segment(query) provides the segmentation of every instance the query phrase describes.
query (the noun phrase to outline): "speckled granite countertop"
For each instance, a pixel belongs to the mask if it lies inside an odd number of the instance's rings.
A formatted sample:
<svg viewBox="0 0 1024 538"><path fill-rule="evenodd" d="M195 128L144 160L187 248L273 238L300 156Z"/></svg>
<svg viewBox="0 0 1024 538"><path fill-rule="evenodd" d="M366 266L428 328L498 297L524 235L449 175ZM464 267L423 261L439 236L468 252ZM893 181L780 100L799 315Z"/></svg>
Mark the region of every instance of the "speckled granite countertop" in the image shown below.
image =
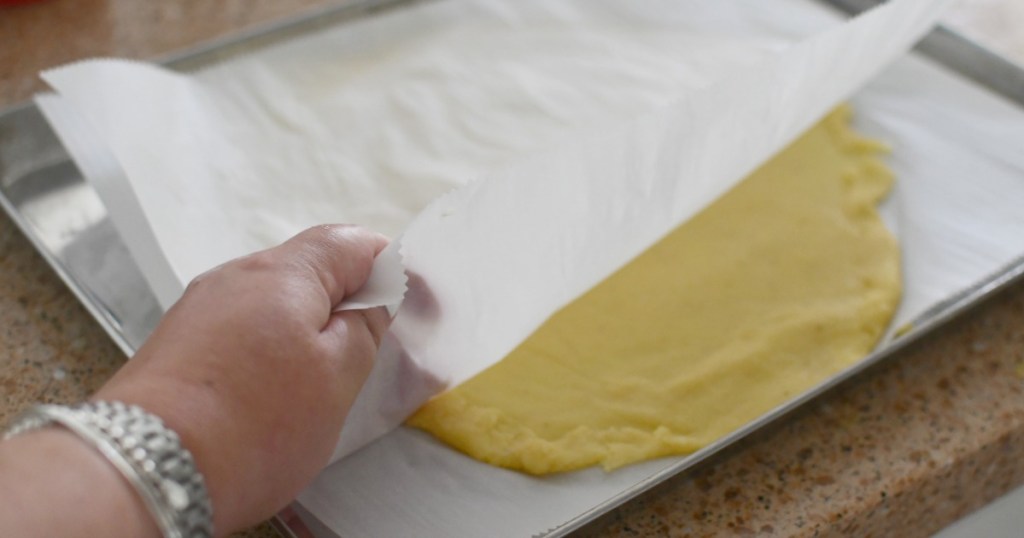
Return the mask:
<svg viewBox="0 0 1024 538"><path fill-rule="evenodd" d="M1024 284L1018 284L931 336L691 472L672 479L586 528L583 536L677 536L748 535L805 536L848 535L873 536L926 536L1024 481ZM326 3L322 0L178 0L171 2L125 0L50 0L31 5L0 9L0 107L21 102L43 87L35 75L39 70L84 57L103 55L151 58L215 37ZM0 218L0 423L34 401L74 402L98 387L125 359L5 215ZM950 18L1007 55L1024 61L1024 5L1014 0L973 0L955 8ZM241 534L250 537L280 536L267 524Z"/></svg>

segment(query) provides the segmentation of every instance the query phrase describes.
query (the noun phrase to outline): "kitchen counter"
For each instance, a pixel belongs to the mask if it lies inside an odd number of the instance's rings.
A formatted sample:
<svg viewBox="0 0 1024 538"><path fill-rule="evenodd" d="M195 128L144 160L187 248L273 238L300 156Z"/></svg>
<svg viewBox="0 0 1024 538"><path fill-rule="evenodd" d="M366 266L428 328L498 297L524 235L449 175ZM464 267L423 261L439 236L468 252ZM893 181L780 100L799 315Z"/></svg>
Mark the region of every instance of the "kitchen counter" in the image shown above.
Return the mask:
<svg viewBox="0 0 1024 538"><path fill-rule="evenodd" d="M583 536L834 535L927 536L1024 481L1024 282L1014 286L907 349L690 472L670 480L587 527ZM17 104L45 87L35 75L41 69L96 55L153 58L225 34L325 4L322 0L283 0L139 2L132 0L50 0L28 5L0 8L0 107ZM35 401L74 402L85 398L116 370L125 358L5 215L0 218L0 423ZM955 8L950 18L1009 56L1024 60L1024 39L1016 31L1024 22L1024 6L1011 0L975 0ZM277 537L276 531L265 523L238 536Z"/></svg>

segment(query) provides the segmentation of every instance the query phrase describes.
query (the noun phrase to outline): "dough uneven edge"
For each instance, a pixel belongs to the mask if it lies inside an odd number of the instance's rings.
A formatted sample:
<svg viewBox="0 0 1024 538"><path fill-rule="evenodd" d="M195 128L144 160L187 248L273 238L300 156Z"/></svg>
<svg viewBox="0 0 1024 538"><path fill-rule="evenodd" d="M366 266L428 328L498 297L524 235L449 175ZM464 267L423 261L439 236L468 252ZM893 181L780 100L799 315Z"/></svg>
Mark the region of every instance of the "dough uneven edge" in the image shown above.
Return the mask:
<svg viewBox="0 0 1024 538"><path fill-rule="evenodd" d="M432 399L407 421L471 457L491 464L539 475L599 465L608 470L647 459L691 453L717 440L866 356L884 333L901 295L898 245L878 215L877 206L890 189L894 177L879 159L886 147L855 132L849 126L851 110L842 106L719 200L583 296L558 312L503 360L463 384Z"/></svg>

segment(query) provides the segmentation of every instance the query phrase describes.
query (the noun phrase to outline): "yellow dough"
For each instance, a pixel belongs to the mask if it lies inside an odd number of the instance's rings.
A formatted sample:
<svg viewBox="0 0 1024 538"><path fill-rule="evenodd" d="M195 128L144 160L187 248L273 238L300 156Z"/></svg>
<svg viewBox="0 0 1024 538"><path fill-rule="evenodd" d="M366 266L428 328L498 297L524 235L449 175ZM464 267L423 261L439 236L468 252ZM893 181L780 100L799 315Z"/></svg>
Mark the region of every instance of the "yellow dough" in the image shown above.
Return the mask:
<svg viewBox="0 0 1024 538"><path fill-rule="evenodd" d="M849 129L849 109L838 109L722 198L580 298L560 310L505 359L461 385L431 400L408 421L476 459L537 475L600 465L607 469L662 456L688 453L709 444L865 356L880 338L898 303L900 292L898 245L878 216L876 206L889 190L893 176L877 158L884 148Z"/></svg>

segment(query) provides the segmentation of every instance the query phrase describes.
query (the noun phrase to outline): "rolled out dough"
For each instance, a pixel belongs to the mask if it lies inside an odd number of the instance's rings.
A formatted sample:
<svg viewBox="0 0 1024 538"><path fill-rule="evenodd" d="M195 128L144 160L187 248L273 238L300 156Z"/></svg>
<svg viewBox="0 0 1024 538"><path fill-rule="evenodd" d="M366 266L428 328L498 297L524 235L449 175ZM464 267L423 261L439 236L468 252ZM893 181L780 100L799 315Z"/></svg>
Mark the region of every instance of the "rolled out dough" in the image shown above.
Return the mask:
<svg viewBox="0 0 1024 538"><path fill-rule="evenodd" d="M877 157L885 150L879 143L860 137L849 126L849 108L834 112L730 192L580 298L559 311L502 361L457 387L432 399L407 422L471 456L489 463L534 474L566 471L599 464L608 470L645 459L692 452L730 432L863 357L875 345L896 308L900 293L899 252L896 242L877 214L876 206L890 188L893 177Z"/></svg>

